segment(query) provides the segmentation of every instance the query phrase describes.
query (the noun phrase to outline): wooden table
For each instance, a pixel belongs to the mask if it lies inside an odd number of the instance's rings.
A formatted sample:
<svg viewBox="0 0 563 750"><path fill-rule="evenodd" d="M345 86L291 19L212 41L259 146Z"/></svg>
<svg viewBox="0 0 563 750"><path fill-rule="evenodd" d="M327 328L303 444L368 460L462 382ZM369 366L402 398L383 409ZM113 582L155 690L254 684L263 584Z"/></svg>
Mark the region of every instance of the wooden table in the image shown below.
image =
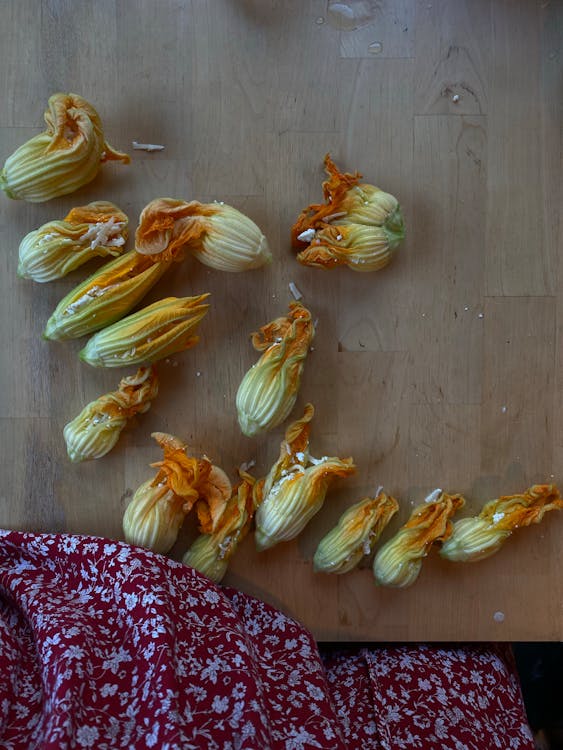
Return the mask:
<svg viewBox="0 0 563 750"><path fill-rule="evenodd" d="M290 280L298 286L319 324L294 417L308 400L316 406L311 443L313 454L353 455L358 474L337 484L301 538L258 555L249 536L233 562L225 582L261 597L303 621L320 640L551 640L563 638L563 514L550 513L541 525L516 533L499 555L477 564L454 565L431 553L416 584L406 591L376 588L369 568L339 578L313 574L311 560L317 542L347 506L382 485L401 500L401 519L436 486L467 494L466 515L497 495L522 491L533 482L563 482L561 273L559 264L561 199L561 2L462 0L381 0L372 23L352 31L337 30L323 0L96 0L5 0L2 4L0 108L0 159L40 129L48 95L59 90L80 93L98 107L110 143L132 153L132 166L108 165L91 185L70 196L35 206L0 197L1 275L1 527L43 531L66 531L122 538L121 516L134 488L154 473L147 465L161 457L149 434L156 429L177 434L231 473L241 462L255 459L261 476L276 458L283 427L256 441L240 436L233 399L244 372L256 359L247 334L288 308ZM130 215L132 232L143 205L158 196L225 201L247 213L264 229L276 258L269 268L227 276L189 260L168 273L144 301L211 291L211 309L201 328L201 345L161 365L161 393L149 413L135 420L112 453L98 461L73 466L67 458L61 429L90 400L115 387L124 370L94 370L76 359L84 341L58 343L41 340L43 326L59 299L94 268L95 264L61 281L42 285L16 278L19 241L29 230L93 199L111 199ZM403 205L409 234L391 266L379 273L362 275L343 269L327 272L298 266L288 243L289 228L302 206L321 199L322 157L329 150L339 165L396 195ZM132 140L165 144L161 153L130 151ZM180 560L193 530L189 524L171 555Z"/></svg>

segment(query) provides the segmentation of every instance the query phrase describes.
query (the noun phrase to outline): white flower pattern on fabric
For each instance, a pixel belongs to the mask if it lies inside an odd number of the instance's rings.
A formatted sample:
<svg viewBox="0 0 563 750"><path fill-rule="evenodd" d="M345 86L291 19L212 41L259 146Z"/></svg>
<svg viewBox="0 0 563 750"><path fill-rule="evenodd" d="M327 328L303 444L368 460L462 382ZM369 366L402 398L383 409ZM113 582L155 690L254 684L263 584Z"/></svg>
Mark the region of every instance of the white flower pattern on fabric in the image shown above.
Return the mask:
<svg viewBox="0 0 563 750"><path fill-rule="evenodd" d="M454 750L498 747L533 750L515 671L503 655L489 648L438 650L409 647L337 655L324 665L312 635L290 617L243 593L216 586L192 569L144 549L92 537L0 531L0 747L4 750L25 750L42 745L67 750L72 747L117 750L156 748L163 750L387 750L416 747Z"/></svg>

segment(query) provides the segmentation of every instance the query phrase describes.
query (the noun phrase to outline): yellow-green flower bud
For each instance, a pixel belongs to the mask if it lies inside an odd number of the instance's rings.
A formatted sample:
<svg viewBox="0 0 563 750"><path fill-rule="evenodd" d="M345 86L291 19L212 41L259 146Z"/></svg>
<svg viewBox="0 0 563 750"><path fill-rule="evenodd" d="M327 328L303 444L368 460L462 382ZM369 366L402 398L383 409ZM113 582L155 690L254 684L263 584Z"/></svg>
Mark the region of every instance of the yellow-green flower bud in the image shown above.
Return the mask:
<svg viewBox="0 0 563 750"><path fill-rule="evenodd" d="M459 562L472 562L487 558L497 552L515 529L539 523L547 511L563 508L563 503L556 485L533 485L525 493L509 496L503 496L486 504L478 516L461 519L453 524L453 534L443 544L440 552L441 556L449 560Z"/></svg>
<svg viewBox="0 0 563 750"><path fill-rule="evenodd" d="M93 258L99 256L121 256L128 233L128 218L116 205L103 201L97 201L81 207L73 208L64 220L48 222L25 236L19 246L19 256L18 275L42 283L61 278Z"/></svg>
<svg viewBox="0 0 563 750"><path fill-rule="evenodd" d="M337 524L319 543L313 559L314 569L318 572L342 574L350 571L356 567L364 557L370 555L381 534L399 507L397 501L391 496L379 491L374 498L365 498L347 509L340 518Z"/></svg>
<svg viewBox="0 0 563 750"><path fill-rule="evenodd" d="M200 322L207 312L209 305L202 303L210 294L204 294L194 297L179 298L170 297L158 301L100 331L91 338L79 354L81 360L95 367L118 367L153 362L192 347L200 340L195 334Z"/></svg>
<svg viewBox="0 0 563 750"><path fill-rule="evenodd" d="M127 421L136 414L147 412L158 392L158 379L153 367L139 369L136 374L121 379L118 390L101 396L87 405L78 416L66 425L63 432L69 457L74 462L102 457L114 447Z"/></svg>
<svg viewBox="0 0 563 750"><path fill-rule="evenodd" d="M207 206L210 210L210 214L202 220L206 230L202 233L199 242L195 243L192 250L196 258L206 265L218 270L230 272L238 272L258 268L271 262L272 258L266 238L258 226L247 216L231 206L220 203L214 203Z"/></svg>
<svg viewBox="0 0 563 750"><path fill-rule="evenodd" d="M113 160L129 163L131 157L113 149L105 140L100 118L93 106L79 95L58 93L50 96L44 116L47 127L45 131L33 137L17 149L6 161L0 175L0 186L10 198L21 199L31 202L41 202L70 193L93 180L103 162Z"/></svg>
<svg viewBox="0 0 563 750"><path fill-rule="evenodd" d="M251 437L267 431L284 421L292 410L298 395L304 363L314 336L314 328L309 311L298 302L291 302L288 316L278 318L264 326L257 332L252 334L254 349L264 352L257 363L251 367L245 375L239 387L236 398L236 406L240 428L244 434Z"/></svg>
<svg viewBox="0 0 563 750"><path fill-rule="evenodd" d="M48 339L65 340L80 337L94 332L117 321L129 312L161 277L173 262L173 259L162 260L145 256L133 250L108 263L76 287L61 300L48 320L43 336Z"/></svg>
<svg viewBox="0 0 563 750"><path fill-rule="evenodd" d="M176 541L180 529L184 521L186 514L184 503L175 493L164 484L155 486L154 480L147 480L136 491L124 514L123 527L125 539L131 544L148 548L156 552L164 554L170 550Z"/></svg>
<svg viewBox="0 0 563 750"><path fill-rule="evenodd" d="M273 466L266 478L263 493L264 498L256 513L256 523L255 542L258 550L264 550L282 541L288 541L298 536L309 521L322 507L330 483L336 476L345 477L356 471L352 458L323 457L317 460L309 455L309 440L310 422L314 413L314 407L307 403L303 417L290 425L286 432L285 440L281 443L279 459Z"/></svg>
<svg viewBox="0 0 563 750"><path fill-rule="evenodd" d="M389 541L385 543L376 555L373 564L373 571L377 583L385 586L404 587L412 585L416 580L420 572L423 560L433 543L446 540L452 533L453 525L450 519L456 511L464 505L465 501L461 495L449 495L439 490L428 497L427 501L413 510L409 519Z"/></svg>

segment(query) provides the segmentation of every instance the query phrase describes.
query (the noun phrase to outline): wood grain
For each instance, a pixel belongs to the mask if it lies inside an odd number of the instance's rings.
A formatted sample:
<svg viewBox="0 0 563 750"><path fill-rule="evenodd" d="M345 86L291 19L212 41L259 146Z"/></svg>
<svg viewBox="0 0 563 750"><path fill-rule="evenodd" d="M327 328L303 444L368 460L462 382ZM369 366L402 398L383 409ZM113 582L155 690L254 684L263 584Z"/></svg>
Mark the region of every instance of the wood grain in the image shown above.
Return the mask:
<svg viewBox="0 0 563 750"><path fill-rule="evenodd" d="M418 0L371 3L373 17L352 31L335 28L326 0L72 0L1 0L0 159L41 129L47 97L57 90L79 92L98 107L109 141L127 151L133 140L165 144L160 153L132 152L131 166L107 164L94 182L69 196L34 206L0 196L0 402L1 456L0 527L121 537L122 514L136 487L153 474L149 464L161 458L150 433L157 430L178 434L197 454L206 453L234 478L237 465L254 458L259 476L276 460L286 424L259 440L240 435L233 401L242 376L257 357L249 333L286 311L294 281L319 324L292 419L311 401L316 409L311 435L312 454L354 456L357 473L334 484L324 507L297 539L258 555L250 535L233 560L225 582L267 600L302 621L322 641L562 640L563 636L563 585L561 581L563 514L550 513L539 526L517 532L498 556L472 565L446 563L432 550L414 587L401 592L376 587L369 566L342 577L314 574L311 562L317 544L347 506L383 486L400 500L400 511L382 538L387 539L435 486L465 494L468 503L459 515L471 515L496 495L522 491L533 482L563 482L563 327L561 245L561 48L563 12L562 2ZM112 200L129 214L132 235L144 204L159 196L227 201L252 217L266 233L275 258L271 266L242 274L221 274L190 259L171 268L143 301L210 292L211 307L197 347L160 363L161 392L148 413L134 418L111 453L99 461L72 466L66 455L61 429L86 403L115 387L125 371L92 369L76 358L85 341L49 342L40 337L46 321L59 299L102 262L98 261L59 281L41 285L16 277L18 244L26 232L93 199ZM304 205L322 200L322 160L327 151L344 168L398 196L404 210L408 234L391 265L380 273L324 272L299 266L289 245L290 226ZM179 560L196 533L190 519L170 555Z"/></svg>

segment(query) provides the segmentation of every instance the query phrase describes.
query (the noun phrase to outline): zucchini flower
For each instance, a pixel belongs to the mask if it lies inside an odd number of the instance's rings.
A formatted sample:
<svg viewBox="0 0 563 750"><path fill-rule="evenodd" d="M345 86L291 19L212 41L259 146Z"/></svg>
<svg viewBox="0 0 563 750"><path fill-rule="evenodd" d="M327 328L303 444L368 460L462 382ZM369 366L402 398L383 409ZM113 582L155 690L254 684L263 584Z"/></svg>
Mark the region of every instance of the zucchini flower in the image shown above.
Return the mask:
<svg viewBox="0 0 563 750"><path fill-rule="evenodd" d="M444 541L451 536L453 529L451 516L466 503L462 495L449 495L438 489L430 495L425 502L413 510L409 519L390 540L386 542L376 555L373 564L373 570L377 583L388 586L405 587L412 585L419 575L422 565L422 559L427 555L432 543L439 541Z"/></svg>
<svg viewBox="0 0 563 750"><path fill-rule="evenodd" d="M150 409L151 403L158 394L158 380L154 367L139 368L136 374L122 379L119 384L118 390L101 396L87 405L78 416L66 425L63 432L70 460L74 462L102 457L114 447L128 420L138 413L144 413Z"/></svg>
<svg viewBox="0 0 563 750"><path fill-rule="evenodd" d="M248 532L256 509L260 503L264 480L256 481L252 476L239 470L241 481L234 489L232 495L219 518L214 530L212 529L211 516L207 521L198 510L202 529L206 532L198 537L182 559L183 563L196 569L218 584L227 571L229 561Z"/></svg>
<svg viewBox="0 0 563 750"><path fill-rule="evenodd" d="M29 233L24 237L19 247L18 276L43 283L63 277L93 258L99 256L121 256L128 234L128 218L116 205L104 201L97 201L84 206L73 208L62 221L52 221Z"/></svg>
<svg viewBox="0 0 563 750"><path fill-rule="evenodd" d="M87 335L113 323L125 315L137 304L162 276L172 263L173 259L148 258L133 250L108 263L76 287L61 300L49 318L43 335L45 339L58 340L66 340Z"/></svg>
<svg viewBox="0 0 563 750"><path fill-rule="evenodd" d="M210 294L203 294L198 296L181 298L169 297L158 301L100 331L91 338L79 354L81 360L95 367L120 367L156 361L192 347L198 343L199 337L195 335L200 322L207 312L209 305L202 303Z"/></svg>
<svg viewBox="0 0 563 750"><path fill-rule="evenodd" d="M316 572L343 574L352 570L359 564L363 557L371 554L384 529L398 510L399 506L395 498L379 490L374 498L366 497L346 510L340 518L336 526L320 541L313 559L314 568Z"/></svg>
<svg viewBox="0 0 563 750"><path fill-rule="evenodd" d="M192 251L196 258L204 264L220 271L237 272L258 268L271 262L272 258L265 235L251 219L241 212L231 206L220 203L207 204L212 211L204 222L205 230L202 234L200 241L193 246Z"/></svg>
<svg viewBox="0 0 563 750"><path fill-rule="evenodd" d="M168 198L159 198L148 204L142 212L136 236L136 247L139 252L149 255L162 252L164 248L185 246L203 263L218 270L236 272L257 268L271 261L271 256L265 236L253 221L236 209L222 203L203 204L196 201L187 202Z"/></svg>
<svg viewBox="0 0 563 750"><path fill-rule="evenodd" d="M102 163L115 160L128 164L131 158L126 154L115 150L105 141L100 117L92 105L79 95L57 93L50 96L44 118L47 126L46 130L30 139L9 156L0 174L0 186L11 199L21 199L31 202L43 202L75 191L95 178Z"/></svg>
<svg viewBox="0 0 563 750"><path fill-rule="evenodd" d="M198 459L187 454L187 446L176 437L165 433L156 432L151 435L164 451L163 460L150 465L159 470L154 478L145 482L138 488L126 509L123 521L124 537L129 543L149 548L156 552L165 553L169 551L177 540L177 536L186 516L199 498L205 498L209 488L227 482L228 488L224 502L230 497L231 491L230 483L222 470L215 466L205 457ZM214 483L215 474L220 478Z"/></svg>
<svg viewBox="0 0 563 750"><path fill-rule="evenodd" d="M280 455L278 461L274 464L266 478L263 491L263 500L256 513L256 527L255 538L257 549L261 551L273 546L281 541L288 541L298 536L309 521L322 507L330 482L337 476L344 477L354 473L355 469L352 458L343 459L332 457L313 458L309 453L309 442L310 422L314 414L314 407L308 403L305 407L304 416L289 426L280 447Z"/></svg>
<svg viewBox="0 0 563 750"><path fill-rule="evenodd" d="M325 158L325 168L330 178L323 183L325 203L311 205L302 211L292 229L292 246L301 249L297 257L301 264L329 269L344 264L353 270L363 272L378 270L388 264L404 235L404 223L400 207L395 197L370 184L360 184L361 174L340 173L328 153Z"/></svg>
<svg viewBox="0 0 563 750"><path fill-rule="evenodd" d="M252 342L255 349L263 353L257 363L251 367L245 375L239 387L236 398L239 425L244 434L251 437L267 431L284 421L291 411L296 401L306 357L314 335L314 328L309 311L298 302L290 302L288 315L275 319L252 334Z"/></svg>
<svg viewBox="0 0 563 750"><path fill-rule="evenodd" d="M563 501L556 486L551 485L534 485L522 494L501 497L491 501L485 505L478 516L461 519L453 524L453 533L443 545L440 552L441 556L451 561L472 562L487 558L497 552L515 529L539 523L547 511L563 508Z"/></svg>

